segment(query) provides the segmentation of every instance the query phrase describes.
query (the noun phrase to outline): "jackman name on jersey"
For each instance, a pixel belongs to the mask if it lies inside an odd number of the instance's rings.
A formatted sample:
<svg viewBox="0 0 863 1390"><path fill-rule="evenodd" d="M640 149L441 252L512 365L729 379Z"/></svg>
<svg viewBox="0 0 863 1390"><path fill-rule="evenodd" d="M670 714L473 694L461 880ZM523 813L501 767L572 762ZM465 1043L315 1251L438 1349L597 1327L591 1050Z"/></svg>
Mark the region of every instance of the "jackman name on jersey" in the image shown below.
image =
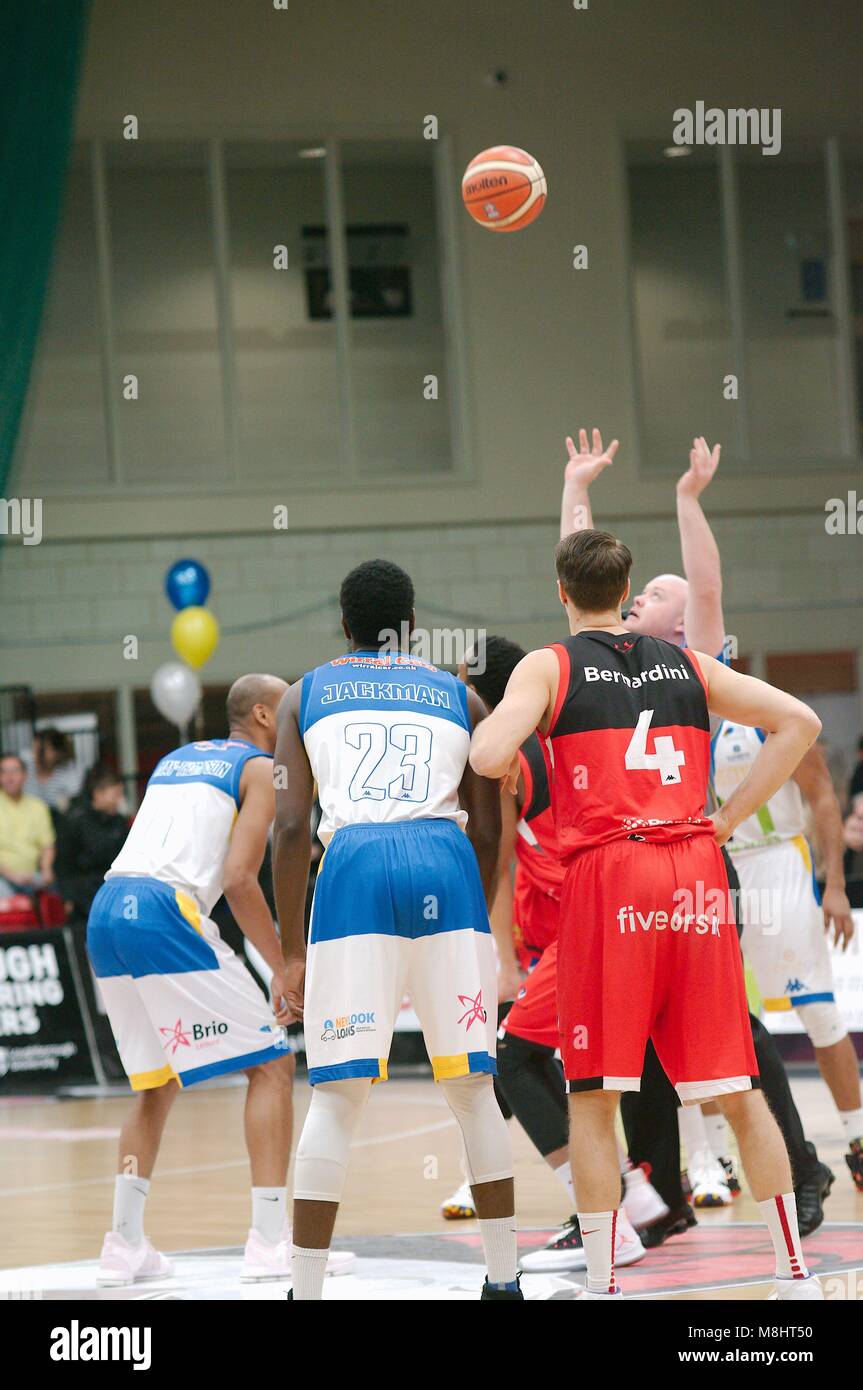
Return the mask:
<svg viewBox="0 0 863 1390"><path fill-rule="evenodd" d="M450 695L447 690L423 684L401 684L390 682L346 681L324 686L320 704L340 703L344 701L367 700L404 701L451 709Z"/></svg>

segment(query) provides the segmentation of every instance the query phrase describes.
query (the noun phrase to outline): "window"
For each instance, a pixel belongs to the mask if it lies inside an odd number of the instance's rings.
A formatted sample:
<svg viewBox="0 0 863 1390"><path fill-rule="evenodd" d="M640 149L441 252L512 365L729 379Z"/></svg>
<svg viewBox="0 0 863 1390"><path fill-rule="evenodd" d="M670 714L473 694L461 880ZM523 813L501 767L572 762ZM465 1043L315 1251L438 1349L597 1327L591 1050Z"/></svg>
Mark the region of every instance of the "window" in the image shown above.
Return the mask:
<svg viewBox="0 0 863 1390"><path fill-rule="evenodd" d="M835 466L856 456L863 384L863 216L862 160L847 159L842 179L834 142L784 147L775 157L749 147L666 149L641 140L627 146L635 349L644 468L659 471L679 467L688 437L697 433L724 442L724 466L748 471ZM847 244L851 267L839 264Z"/></svg>
<svg viewBox="0 0 863 1390"><path fill-rule="evenodd" d="M81 146L73 161L19 455L20 474L35 491L229 490L286 480L304 486L452 473L457 468L459 431L448 352L453 342L444 240L439 221L438 143L419 139L364 141L121 141Z"/></svg>

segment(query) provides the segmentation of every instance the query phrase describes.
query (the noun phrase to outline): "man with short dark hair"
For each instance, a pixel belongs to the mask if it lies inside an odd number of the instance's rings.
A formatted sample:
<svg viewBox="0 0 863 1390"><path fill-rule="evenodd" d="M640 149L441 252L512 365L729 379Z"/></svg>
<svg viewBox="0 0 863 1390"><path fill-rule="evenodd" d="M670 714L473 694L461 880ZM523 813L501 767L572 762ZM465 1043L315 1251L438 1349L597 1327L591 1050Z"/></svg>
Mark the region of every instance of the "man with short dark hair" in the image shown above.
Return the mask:
<svg viewBox="0 0 863 1390"><path fill-rule="evenodd" d="M76 804L61 821L58 836L56 867L57 886L74 921L86 921L94 897L112 863L122 848L128 829L128 818L120 813L124 792L122 777L105 762L90 769L85 777L83 804Z"/></svg>
<svg viewBox="0 0 863 1390"><path fill-rule="evenodd" d="M300 1302L321 1299L325 1264L346 1174L350 1146L374 1080L385 1080L393 1031L401 999L408 992L421 1022L434 1075L462 1131L488 1271L482 1300L519 1301L512 1167L508 1132L494 1095L496 999L495 967L487 907L495 884L500 828L500 800L497 785L473 774L467 763L471 732L486 716L481 699L454 676L411 654L408 641L415 624L413 582L392 562L373 560L354 568L341 585L342 626L350 651L308 673L291 689L279 708L274 879L286 963L272 990L286 1000L280 1022L303 1016L310 1082L315 1087L296 1155L292 1298ZM303 917L310 848L309 818L315 781L322 810L319 836L328 847L316 881L306 970Z"/></svg>
<svg viewBox="0 0 863 1390"><path fill-rule="evenodd" d="M501 705L474 732L469 762L480 775L502 778L514 790L519 775L518 748L535 728L552 743L554 821L567 875L562 894L558 974L560 1040L570 1099L571 1158L588 1275L584 1298L620 1297L613 1270L619 1183L614 1121L621 1093L638 1089L646 1042L650 1038L684 1105L716 1098L733 1126L752 1191L768 1225L776 1256L776 1294L779 1299L824 1298L818 1280L809 1276L802 1256L789 1161L779 1129L760 1094L740 957L720 847L741 821L786 779L820 731L818 716L793 697L731 670L711 657L632 631L623 624L620 605L629 597L629 550L612 536L587 530L562 538L555 553L559 598L567 613L570 639L528 655L514 672ZM759 726L769 734L746 780L711 819L703 815L710 764L710 712Z"/></svg>

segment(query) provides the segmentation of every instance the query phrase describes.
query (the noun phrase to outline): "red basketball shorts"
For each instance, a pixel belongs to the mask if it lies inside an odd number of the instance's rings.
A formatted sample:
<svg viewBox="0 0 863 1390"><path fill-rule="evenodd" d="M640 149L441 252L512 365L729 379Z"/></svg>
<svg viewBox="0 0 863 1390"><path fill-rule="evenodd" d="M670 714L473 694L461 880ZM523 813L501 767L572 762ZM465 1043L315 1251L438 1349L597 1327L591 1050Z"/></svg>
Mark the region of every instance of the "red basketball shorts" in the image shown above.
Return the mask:
<svg viewBox="0 0 863 1390"><path fill-rule="evenodd" d="M695 1102L757 1086L757 1072L743 978L742 961L729 898L727 876L718 846L709 834L666 843L625 839L581 852L571 864L563 889L558 959L558 1011L561 1051L568 1090L639 1090L646 1043L652 1038L659 1060L683 1102Z"/></svg>
<svg viewBox="0 0 863 1390"><path fill-rule="evenodd" d="M556 940L544 951L536 964L527 976L512 1007L501 1025L502 1031L556 1051L559 1047L557 981L558 944Z"/></svg>
<svg viewBox="0 0 863 1390"><path fill-rule="evenodd" d="M559 893L555 896L534 882L518 863L515 874L513 901L513 925L518 957L523 969L530 970L541 955L557 937L561 905Z"/></svg>

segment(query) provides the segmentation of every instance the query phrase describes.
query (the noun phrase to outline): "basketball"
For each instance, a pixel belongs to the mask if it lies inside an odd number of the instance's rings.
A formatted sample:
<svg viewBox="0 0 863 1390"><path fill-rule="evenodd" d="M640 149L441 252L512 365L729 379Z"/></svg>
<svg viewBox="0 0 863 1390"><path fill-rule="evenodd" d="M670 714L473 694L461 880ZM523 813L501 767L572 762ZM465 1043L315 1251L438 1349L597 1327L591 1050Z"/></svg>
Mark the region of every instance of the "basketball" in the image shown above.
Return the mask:
<svg viewBox="0 0 863 1390"><path fill-rule="evenodd" d="M524 228L538 217L545 204L547 192L546 178L538 162L527 152L517 147L502 145L489 148L476 155L467 166L462 181L462 195L465 206L474 220L487 229L496 232L512 232Z"/></svg>

